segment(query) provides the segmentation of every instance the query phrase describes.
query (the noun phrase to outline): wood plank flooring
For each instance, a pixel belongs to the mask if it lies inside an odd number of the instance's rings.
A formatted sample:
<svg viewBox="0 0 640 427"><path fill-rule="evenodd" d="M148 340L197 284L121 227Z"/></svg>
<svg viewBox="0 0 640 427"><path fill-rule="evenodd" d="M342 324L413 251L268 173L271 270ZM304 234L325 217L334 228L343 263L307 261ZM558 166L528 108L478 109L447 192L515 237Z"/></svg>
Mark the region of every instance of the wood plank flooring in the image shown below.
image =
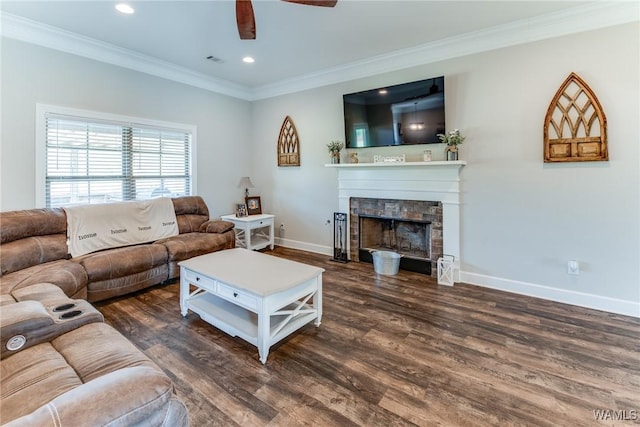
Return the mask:
<svg viewBox="0 0 640 427"><path fill-rule="evenodd" d="M257 349L240 339L229 336L199 319L197 314L180 315L178 283L155 287L132 295L95 304L108 322L131 340L173 379L177 393L188 406L192 426L399 426L410 425L475 426L490 425L563 426L640 424L640 320L632 318L463 284L448 287L438 286L432 278L402 270L397 276L376 276L370 263L335 263L326 256L278 247L271 254L325 268L323 287L323 317L321 326L308 325L271 349L266 366L259 363Z"/></svg>

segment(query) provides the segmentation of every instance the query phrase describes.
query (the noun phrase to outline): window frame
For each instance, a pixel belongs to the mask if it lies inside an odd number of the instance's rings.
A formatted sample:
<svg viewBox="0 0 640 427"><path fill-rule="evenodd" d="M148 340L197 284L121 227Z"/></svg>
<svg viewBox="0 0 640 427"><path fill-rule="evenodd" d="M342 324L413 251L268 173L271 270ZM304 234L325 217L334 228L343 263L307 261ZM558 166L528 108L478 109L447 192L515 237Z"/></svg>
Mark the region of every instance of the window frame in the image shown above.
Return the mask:
<svg viewBox="0 0 640 427"><path fill-rule="evenodd" d="M49 114L79 120L84 120L112 124L137 126L190 133L191 137L190 157L191 175L191 194L197 194L197 164L196 160L197 144L197 126L189 124L170 122L144 118L65 107L38 103L36 107L35 167L35 204L37 208L46 208L46 174L47 170L46 145L46 119Z"/></svg>

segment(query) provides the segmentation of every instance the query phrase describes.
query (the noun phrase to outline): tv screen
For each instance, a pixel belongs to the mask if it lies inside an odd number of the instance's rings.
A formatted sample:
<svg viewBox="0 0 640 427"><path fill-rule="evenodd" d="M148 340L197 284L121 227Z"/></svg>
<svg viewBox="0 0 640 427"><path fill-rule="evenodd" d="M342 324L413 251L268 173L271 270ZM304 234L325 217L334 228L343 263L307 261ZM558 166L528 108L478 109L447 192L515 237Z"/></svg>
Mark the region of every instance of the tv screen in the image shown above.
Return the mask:
<svg viewBox="0 0 640 427"><path fill-rule="evenodd" d="M444 76L374 89L343 95L346 148L356 148L441 143L436 134L445 132L445 113Z"/></svg>

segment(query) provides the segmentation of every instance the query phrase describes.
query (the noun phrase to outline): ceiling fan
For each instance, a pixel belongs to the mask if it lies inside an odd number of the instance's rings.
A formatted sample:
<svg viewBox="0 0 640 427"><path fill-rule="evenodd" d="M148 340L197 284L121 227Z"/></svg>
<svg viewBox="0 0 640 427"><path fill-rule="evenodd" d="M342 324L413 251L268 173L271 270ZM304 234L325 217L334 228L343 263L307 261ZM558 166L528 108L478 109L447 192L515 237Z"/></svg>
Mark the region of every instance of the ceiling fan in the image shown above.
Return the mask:
<svg viewBox="0 0 640 427"><path fill-rule="evenodd" d="M256 38L256 29L253 8L250 0L236 0L236 18L239 35L241 40L251 40ZM287 2L311 6L332 7L336 6L337 0L282 0Z"/></svg>

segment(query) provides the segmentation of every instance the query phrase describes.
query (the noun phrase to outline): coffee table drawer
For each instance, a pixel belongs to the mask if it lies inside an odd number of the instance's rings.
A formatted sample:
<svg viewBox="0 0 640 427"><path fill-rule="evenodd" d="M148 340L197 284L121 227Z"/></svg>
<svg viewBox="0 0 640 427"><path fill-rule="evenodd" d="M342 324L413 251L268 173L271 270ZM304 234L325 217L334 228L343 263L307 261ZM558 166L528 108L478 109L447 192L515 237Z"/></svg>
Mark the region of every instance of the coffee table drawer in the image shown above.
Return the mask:
<svg viewBox="0 0 640 427"><path fill-rule="evenodd" d="M188 281L198 286L206 288L210 290L215 290L215 281L210 278L197 273L190 270L183 270L186 278Z"/></svg>
<svg viewBox="0 0 640 427"><path fill-rule="evenodd" d="M257 310L257 298L253 295L245 293L234 288L220 283L218 285L218 295L224 298L251 309Z"/></svg>

